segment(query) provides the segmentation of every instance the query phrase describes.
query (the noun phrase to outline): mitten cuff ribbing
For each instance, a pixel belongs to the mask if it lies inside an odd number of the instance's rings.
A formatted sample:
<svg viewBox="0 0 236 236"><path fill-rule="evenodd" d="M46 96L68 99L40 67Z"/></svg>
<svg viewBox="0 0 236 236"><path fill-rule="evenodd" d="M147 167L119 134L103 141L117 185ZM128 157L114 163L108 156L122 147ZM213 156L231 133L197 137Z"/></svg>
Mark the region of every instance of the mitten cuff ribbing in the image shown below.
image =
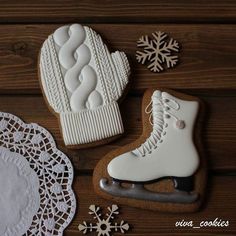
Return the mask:
<svg viewBox="0 0 236 236"><path fill-rule="evenodd" d="M121 116L117 102L113 102L108 104L107 104L92 110L86 110L79 112L73 113L75 112L70 112L60 113L60 119L63 136L66 145L73 145L84 144L94 142L124 133L124 130L122 121Z"/></svg>

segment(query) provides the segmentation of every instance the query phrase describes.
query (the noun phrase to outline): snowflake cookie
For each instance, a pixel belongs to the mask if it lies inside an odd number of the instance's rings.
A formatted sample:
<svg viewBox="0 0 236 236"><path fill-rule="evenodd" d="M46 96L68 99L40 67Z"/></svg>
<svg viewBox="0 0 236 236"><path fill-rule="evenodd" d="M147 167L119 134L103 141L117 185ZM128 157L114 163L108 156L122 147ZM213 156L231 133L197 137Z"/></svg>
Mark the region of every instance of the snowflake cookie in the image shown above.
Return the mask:
<svg viewBox="0 0 236 236"><path fill-rule="evenodd" d="M60 151L56 148L56 144L51 135L48 131L36 124L26 124L17 117L11 114L0 112L0 186L1 190L0 205L0 236L62 236L64 230L70 222L75 214L76 204L75 197L71 187L73 179L73 169L70 160Z"/></svg>
<svg viewBox="0 0 236 236"><path fill-rule="evenodd" d="M178 60L178 56L176 55L172 55L173 52L178 52L179 50L179 45L177 41L171 38L168 41L168 36L166 33L158 31L159 32L152 33L153 39L151 39L146 35L141 37L137 42L137 46L144 49L142 50L144 51L137 51L136 54L136 58L139 63L143 64L149 62L148 68L153 72L160 72L164 70L164 68L163 64L166 64L166 67L169 68L173 67L177 64Z"/></svg>
<svg viewBox="0 0 236 236"><path fill-rule="evenodd" d="M99 213L100 209L100 207L96 207L95 205L91 205L89 208L90 210L89 214L92 215L94 215L94 219L97 219L97 223L95 224L84 222L78 226L78 229L84 233L85 235L88 231L92 232L93 230L97 232L98 232L98 236L110 236L110 234L113 229L116 233L119 229L120 232L124 234L129 228L129 225L122 220L119 224L117 223L112 224L111 221L115 217L112 215L116 215L119 214L117 205L111 205L113 206L107 208L109 212L109 213L106 214L107 218L106 219L102 219L101 217L101 213Z"/></svg>

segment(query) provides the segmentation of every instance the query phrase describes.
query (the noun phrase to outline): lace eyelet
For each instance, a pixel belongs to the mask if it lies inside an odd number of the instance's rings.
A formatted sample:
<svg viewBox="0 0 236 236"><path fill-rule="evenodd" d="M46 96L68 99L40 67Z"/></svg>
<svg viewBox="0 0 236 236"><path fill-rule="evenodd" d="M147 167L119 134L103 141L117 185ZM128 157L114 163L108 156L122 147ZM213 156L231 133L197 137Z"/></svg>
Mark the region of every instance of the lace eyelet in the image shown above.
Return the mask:
<svg viewBox="0 0 236 236"><path fill-rule="evenodd" d="M166 135L166 132L163 132L163 135Z"/></svg>
<svg viewBox="0 0 236 236"><path fill-rule="evenodd" d="M162 140L158 141L161 143L164 141Z"/></svg>
<svg viewBox="0 0 236 236"><path fill-rule="evenodd" d="M169 99L164 99L164 102L168 103L169 101Z"/></svg>
<svg viewBox="0 0 236 236"><path fill-rule="evenodd" d="M167 122L165 125L166 129L168 126Z"/></svg>
<svg viewBox="0 0 236 236"><path fill-rule="evenodd" d="M176 123L176 127L179 129L184 129L185 127L185 122L182 120L178 120Z"/></svg>
<svg viewBox="0 0 236 236"><path fill-rule="evenodd" d="M154 149L157 149L157 146L154 146Z"/></svg>
<svg viewBox="0 0 236 236"><path fill-rule="evenodd" d="M166 114L165 113L165 118L169 119L170 117L170 115Z"/></svg>

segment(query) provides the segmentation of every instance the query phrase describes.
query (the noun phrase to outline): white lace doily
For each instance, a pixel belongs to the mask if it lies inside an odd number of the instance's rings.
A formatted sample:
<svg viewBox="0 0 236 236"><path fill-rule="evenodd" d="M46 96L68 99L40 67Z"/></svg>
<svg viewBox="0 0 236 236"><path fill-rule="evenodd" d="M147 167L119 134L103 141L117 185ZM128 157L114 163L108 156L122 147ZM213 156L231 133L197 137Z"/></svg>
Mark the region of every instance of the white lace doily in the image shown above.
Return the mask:
<svg viewBox="0 0 236 236"><path fill-rule="evenodd" d="M36 124L26 124L17 117L7 113L0 112L0 236L53 236L62 235L63 231L70 222L75 214L76 204L75 197L71 187L73 179L73 169L70 160L62 152L57 149L54 141L51 135L48 131Z"/></svg>

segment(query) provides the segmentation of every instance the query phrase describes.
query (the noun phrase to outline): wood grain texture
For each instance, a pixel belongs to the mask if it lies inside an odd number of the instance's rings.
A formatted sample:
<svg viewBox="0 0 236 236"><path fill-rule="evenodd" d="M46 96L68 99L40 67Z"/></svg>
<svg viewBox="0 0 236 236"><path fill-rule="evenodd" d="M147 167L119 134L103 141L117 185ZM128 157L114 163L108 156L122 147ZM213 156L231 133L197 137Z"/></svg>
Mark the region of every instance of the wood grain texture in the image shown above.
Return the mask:
<svg viewBox="0 0 236 236"><path fill-rule="evenodd" d="M236 236L236 190L235 185L236 157L236 48L236 0L195 0L191 1L183 0L125 0L56 0L52 1L40 0L1 0L0 8L0 110L12 113L20 117L27 122L35 122L45 127L53 134L60 149L68 155L75 168L75 175L74 187L78 204L78 210L72 223L65 232L64 236L73 236L82 235L77 228L82 221L94 221L88 213L88 207L92 204L101 205L104 209L113 203L97 196L93 191L91 172L99 160L109 152L137 139L142 132L140 104L143 91L149 87L165 87L175 89L191 95L197 96L205 101L207 110L206 119L203 125L203 133L202 137L205 148L211 175L208 183L207 194L208 198L203 210L194 214L167 214L136 209L121 205L121 214L117 221L123 219L130 223L132 228L128 235L139 236L155 235L166 236L196 236L200 235L209 236L221 235ZM131 90L121 108L126 134L123 138L104 146L82 150L68 150L63 143L56 119L47 108L41 94L37 73L37 60L40 46L50 33L60 26L72 22L86 23L100 33L111 50L124 50L128 55L132 70L132 81ZM136 42L141 35L150 34L157 30L164 31L181 43L180 64L175 68L159 74L151 73L145 66L138 64L135 58ZM230 227L226 228L181 229L174 227L175 222L182 219L191 220L198 223L202 220L212 220L216 218L230 221Z"/></svg>
<svg viewBox="0 0 236 236"><path fill-rule="evenodd" d="M33 1L29 0L20 0L18 1L8 0L1 1L0 16L0 22L15 22L19 23L26 22L71 22L75 21L86 22L164 22L216 22L225 21L223 22L235 21L236 17L236 4L234 0L220 0L216 1L212 0L204 1L198 0L192 1L182 0L178 1L172 0L150 0L146 1L138 0L129 0L125 1L119 0L115 1L109 0L82 0L78 1L74 0L56 0L52 1L40 0Z"/></svg>
<svg viewBox="0 0 236 236"><path fill-rule="evenodd" d="M99 160L110 151L132 142L138 138L142 134L141 113L141 106L142 94L138 95L129 95L122 104L121 108L126 134L123 138L109 144L103 146L81 150L68 150L63 143L56 117L50 113L44 101L42 96L28 95L23 96L21 95L2 95L0 98L0 110L3 111L12 113L20 117L27 123L34 122L40 124L50 131L55 138L60 149L70 157L76 170L91 171ZM236 114L236 95L234 91L228 90L216 90L209 92L208 90L204 91L186 90L185 92L191 95L197 96L203 100L206 104L207 115L205 123L201 124L203 127L203 143L206 151L206 155L208 160L210 169L217 171L224 171L228 170L232 171L236 170L236 126L235 122Z"/></svg>
<svg viewBox="0 0 236 236"><path fill-rule="evenodd" d="M203 236L201 235L208 236L216 236L216 233L205 233L207 232L201 233L186 233L186 234L179 232L180 233L175 232L177 233L169 232L165 232L167 233L158 233L158 236L180 236L184 235L191 236ZM77 230L69 230L64 233L64 236L77 236L79 235ZM147 236L147 234L145 233L133 233L129 235L136 236ZM235 236L235 234L233 233L228 233L224 235L231 236ZM155 236L156 236L155 232L154 234L150 234L148 235ZM90 234L91 236L95 236L95 234ZM222 234L218 234L222 236L225 234L220 233Z"/></svg>
<svg viewBox="0 0 236 236"><path fill-rule="evenodd" d="M119 205L121 214L117 219L118 222L123 219L129 223L132 228L128 235L162 235L160 236L169 235L192 235L206 235L217 235L236 234L236 220L235 216L236 206L236 191L235 186L236 176L215 176L209 179L211 188L208 188L207 206L197 213L181 214L171 214L155 212L128 207L123 205ZM95 222L88 213L88 207L92 204L98 205L105 209L106 207L111 205L112 202L102 199L95 194L92 185L92 180L90 176L80 176L75 178L74 187L78 200L78 211L72 223L66 231L66 236L76 235L78 224L84 221L91 222ZM183 219L188 220L192 220L196 226L203 220L213 220L216 218L230 221L230 227L220 228L216 227L196 229L182 228L175 228L175 222Z"/></svg>
<svg viewBox="0 0 236 236"><path fill-rule="evenodd" d="M235 45L236 37L235 31L236 25L232 24L228 25L190 25L177 25L173 24L145 25L125 25L103 24L93 24L92 27L101 34L111 50L124 50L128 55L132 70L132 90L143 90L149 87L156 86L177 89L202 89L223 88L236 89L236 49ZM38 55L41 45L48 35L54 31L60 25L1 25L0 30L0 93L40 93L37 71L37 63ZM179 55L180 59L180 63L176 68L168 70L164 73L152 73L144 65L138 64L135 58L136 46L136 42L139 37L145 34L150 34L157 30L161 30L167 33L181 43L182 47Z"/></svg>
<svg viewBox="0 0 236 236"><path fill-rule="evenodd" d="M228 233L224 234L222 233L218 234L214 233L206 232L186 233L181 232L181 229L180 232L179 232L172 233L174 232L159 233L158 231L158 236L184 236L182 235L191 236L214 236L218 235L225 236L223 235L231 236L235 236L235 234L233 233ZM66 232L65 230L64 236L75 236L84 235L78 233L78 230L67 230ZM138 236L147 236L147 235L146 233L130 233L127 235ZM156 233L147 234L152 236L157 236L157 234ZM88 235L92 236L96 236L96 234L92 234L94 233ZM119 235L117 232L116 235ZM124 234L119 234L122 235Z"/></svg>

